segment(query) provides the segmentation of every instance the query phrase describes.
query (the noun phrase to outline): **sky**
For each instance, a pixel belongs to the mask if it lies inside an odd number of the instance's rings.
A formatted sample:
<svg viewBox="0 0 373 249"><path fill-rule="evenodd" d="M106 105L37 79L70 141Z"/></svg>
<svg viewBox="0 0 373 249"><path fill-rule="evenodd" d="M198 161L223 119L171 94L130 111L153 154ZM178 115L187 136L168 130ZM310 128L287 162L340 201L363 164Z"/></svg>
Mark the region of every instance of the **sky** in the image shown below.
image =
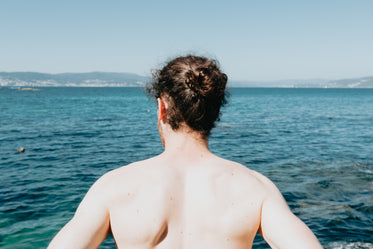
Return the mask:
<svg viewBox="0 0 373 249"><path fill-rule="evenodd" d="M80 72L102 71L107 72L128 72L149 76L151 71L162 66L165 61L179 55L185 55L190 53L211 57L219 61L222 69L231 80L254 81L264 81L294 79L337 79L373 76L373 0L367 0L303 0L291 1L287 0L227 1L212 0L198 1L156 0L152 1L138 0L130 1L94 0L86 1L0 0L0 71L31 71L47 73Z"/></svg>

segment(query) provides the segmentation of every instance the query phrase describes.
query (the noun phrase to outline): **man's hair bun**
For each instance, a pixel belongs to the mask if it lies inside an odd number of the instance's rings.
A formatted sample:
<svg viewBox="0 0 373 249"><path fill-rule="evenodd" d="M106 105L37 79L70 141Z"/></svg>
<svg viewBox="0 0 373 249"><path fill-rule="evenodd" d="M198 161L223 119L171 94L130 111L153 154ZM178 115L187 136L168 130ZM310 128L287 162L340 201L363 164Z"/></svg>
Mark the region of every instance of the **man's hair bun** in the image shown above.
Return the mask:
<svg viewBox="0 0 373 249"><path fill-rule="evenodd" d="M150 96L166 98L170 103L167 114L169 124L175 130L179 128L181 122L185 122L190 128L200 132L205 136L209 136L210 130L214 127L214 123L219 117L220 107L226 103L226 96L225 89L227 82L227 76L220 71L217 61L202 57L190 55L183 57L178 57L170 61L160 70L155 71L153 75L153 82L147 85L147 90Z"/></svg>

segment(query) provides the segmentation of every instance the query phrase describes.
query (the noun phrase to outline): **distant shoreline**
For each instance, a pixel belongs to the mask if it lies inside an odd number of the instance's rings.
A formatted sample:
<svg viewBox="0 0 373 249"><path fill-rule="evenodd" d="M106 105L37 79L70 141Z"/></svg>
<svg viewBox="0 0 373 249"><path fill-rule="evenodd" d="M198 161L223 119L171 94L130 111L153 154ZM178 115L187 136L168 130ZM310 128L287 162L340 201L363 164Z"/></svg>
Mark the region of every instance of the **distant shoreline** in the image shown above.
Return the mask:
<svg viewBox="0 0 373 249"><path fill-rule="evenodd" d="M18 90L23 91L39 91L43 89L44 88L138 88L140 89L145 87L143 86L1 86L0 84L0 88L9 88ZM249 88L254 89L342 89L346 90L349 89L353 90L354 89L373 89L373 87L305 87L297 86L299 87L279 86L260 86L262 87L256 86L229 86L226 88L231 89L241 89L239 88L245 89Z"/></svg>
<svg viewBox="0 0 373 249"><path fill-rule="evenodd" d="M25 88L22 88L19 90L24 91L40 91L40 89L27 87L23 87Z"/></svg>
<svg viewBox="0 0 373 249"><path fill-rule="evenodd" d="M108 73L102 72L76 73L51 74L32 72L0 72L0 86L21 87L25 88L44 87L143 87L147 82L151 81L151 77L143 76L131 73ZM228 86L237 87L274 88L272 87L281 88L373 88L373 76L364 77L332 80L328 79L299 79L279 80L265 81L243 80L228 80Z"/></svg>

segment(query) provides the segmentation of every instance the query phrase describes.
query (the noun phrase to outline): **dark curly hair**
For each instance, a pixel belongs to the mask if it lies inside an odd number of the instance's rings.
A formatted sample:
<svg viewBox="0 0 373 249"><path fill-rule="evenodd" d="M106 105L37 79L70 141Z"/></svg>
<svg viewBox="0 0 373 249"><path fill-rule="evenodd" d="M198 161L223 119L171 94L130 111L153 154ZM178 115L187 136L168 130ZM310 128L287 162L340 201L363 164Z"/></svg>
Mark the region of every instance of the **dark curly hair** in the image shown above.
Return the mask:
<svg viewBox="0 0 373 249"><path fill-rule="evenodd" d="M153 81L147 84L145 89L149 96L157 98L162 97L169 103L169 107L166 113L168 122L173 130L177 130L184 121L190 128L201 133L204 137L208 137L212 128L214 127L214 122L219 119L220 113L220 107L227 103L227 94L225 90L228 78L225 74L221 72L217 61L202 57L190 55L183 57L178 57L170 61L160 70L156 70L153 74Z"/></svg>

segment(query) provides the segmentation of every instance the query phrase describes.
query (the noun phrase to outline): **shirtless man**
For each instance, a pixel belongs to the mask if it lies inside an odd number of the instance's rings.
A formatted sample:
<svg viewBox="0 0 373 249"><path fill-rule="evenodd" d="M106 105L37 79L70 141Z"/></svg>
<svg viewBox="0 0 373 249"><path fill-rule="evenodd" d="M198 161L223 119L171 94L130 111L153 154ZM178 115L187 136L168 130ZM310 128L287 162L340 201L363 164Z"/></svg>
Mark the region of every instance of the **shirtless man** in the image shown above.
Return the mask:
<svg viewBox="0 0 373 249"><path fill-rule="evenodd" d="M165 149L163 153L153 158L128 165L105 174L94 184L83 199L71 221L66 224L50 243L49 248L97 248L111 232L118 248L147 249L183 249L243 249L251 248L255 236L258 231L272 248L316 249L322 247L310 229L291 212L280 192L272 182L264 176L237 163L220 158L210 152L208 146L208 136L219 116L220 108L225 102L225 88L227 81L227 76L221 72L216 62L203 57L189 56L175 58L154 75L154 80L148 88L149 93L158 100L158 128L162 143Z"/></svg>

